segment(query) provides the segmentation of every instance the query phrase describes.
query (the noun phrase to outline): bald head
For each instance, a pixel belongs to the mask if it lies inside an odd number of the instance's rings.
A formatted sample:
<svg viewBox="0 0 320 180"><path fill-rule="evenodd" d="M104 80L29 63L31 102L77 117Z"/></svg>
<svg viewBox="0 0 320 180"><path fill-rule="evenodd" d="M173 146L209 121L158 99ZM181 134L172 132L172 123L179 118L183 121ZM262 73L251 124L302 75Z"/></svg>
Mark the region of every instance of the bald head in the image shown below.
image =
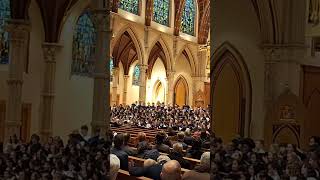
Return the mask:
<svg viewBox="0 0 320 180"><path fill-rule="evenodd" d="M164 180L180 180L181 178L181 167L178 161L174 160L171 160L169 161L163 165L162 171L161 174L161 179Z"/></svg>

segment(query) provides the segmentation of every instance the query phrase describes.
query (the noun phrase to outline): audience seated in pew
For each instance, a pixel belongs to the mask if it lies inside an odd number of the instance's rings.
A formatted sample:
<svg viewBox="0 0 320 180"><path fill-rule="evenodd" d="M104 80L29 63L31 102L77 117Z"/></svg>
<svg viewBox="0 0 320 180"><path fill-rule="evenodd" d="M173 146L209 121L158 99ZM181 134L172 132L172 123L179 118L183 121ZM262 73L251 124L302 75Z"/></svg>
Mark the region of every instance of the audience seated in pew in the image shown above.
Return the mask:
<svg viewBox="0 0 320 180"><path fill-rule="evenodd" d="M191 167L190 163L186 160L184 159L184 155L182 151L183 149L182 144L180 143L176 143L173 145L173 149L169 154L169 158L173 160L177 160L180 164L182 168L190 169L189 168Z"/></svg>
<svg viewBox="0 0 320 180"><path fill-rule="evenodd" d="M124 151L122 150L123 144L123 134L117 134L114 138L114 147L112 147L111 152L111 153L116 155L120 160L120 168L123 170L128 170L128 154Z"/></svg>
<svg viewBox="0 0 320 180"><path fill-rule="evenodd" d="M135 166L133 162L130 162L129 171L130 175L135 176L142 176L150 178L156 180L160 180L160 172L161 174L163 164L164 164L169 161L170 161L170 159L169 157L164 155L160 155L157 159L157 161L156 161L152 159L148 159L144 161L143 167L139 166Z"/></svg>
<svg viewBox="0 0 320 180"><path fill-rule="evenodd" d="M123 143L122 150L128 154L129 156L136 155L137 155L137 153L136 149L133 149L135 148L129 146L128 143L130 139L130 134L128 133L124 133L123 136L123 140L124 138Z"/></svg>

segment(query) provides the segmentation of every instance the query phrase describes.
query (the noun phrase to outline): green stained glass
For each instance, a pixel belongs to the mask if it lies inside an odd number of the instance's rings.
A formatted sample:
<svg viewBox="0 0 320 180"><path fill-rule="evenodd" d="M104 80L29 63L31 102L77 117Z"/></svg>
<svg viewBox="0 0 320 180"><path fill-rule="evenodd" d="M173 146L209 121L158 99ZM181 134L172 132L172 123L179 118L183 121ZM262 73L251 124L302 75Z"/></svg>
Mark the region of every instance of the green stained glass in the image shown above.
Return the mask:
<svg viewBox="0 0 320 180"><path fill-rule="evenodd" d="M141 71L140 73L140 68L137 64L134 68L132 82L133 85L138 86L139 86L140 82L140 75Z"/></svg>
<svg viewBox="0 0 320 180"><path fill-rule="evenodd" d="M94 63L93 59L95 51L96 35L96 30L91 19L91 14L87 11L86 11L78 19L75 31L73 38L73 44L72 59L73 57L72 72L74 74L88 74L92 72Z"/></svg>
<svg viewBox="0 0 320 180"><path fill-rule="evenodd" d="M160 24L167 26L169 26L169 16L170 4L169 0L154 0L153 9L153 21L154 21Z"/></svg>
<svg viewBox="0 0 320 180"><path fill-rule="evenodd" d="M10 18L11 16L10 4L10 0L0 0L0 64L8 64L9 62L9 33L5 31L6 20Z"/></svg>
<svg viewBox="0 0 320 180"><path fill-rule="evenodd" d="M119 8L120 8L126 11L134 14L139 15L139 0L120 0L119 4Z"/></svg>
<svg viewBox="0 0 320 180"><path fill-rule="evenodd" d="M195 34L195 27L196 5L194 0L186 0L185 5L182 16L181 27L181 31L184 33L194 36Z"/></svg>

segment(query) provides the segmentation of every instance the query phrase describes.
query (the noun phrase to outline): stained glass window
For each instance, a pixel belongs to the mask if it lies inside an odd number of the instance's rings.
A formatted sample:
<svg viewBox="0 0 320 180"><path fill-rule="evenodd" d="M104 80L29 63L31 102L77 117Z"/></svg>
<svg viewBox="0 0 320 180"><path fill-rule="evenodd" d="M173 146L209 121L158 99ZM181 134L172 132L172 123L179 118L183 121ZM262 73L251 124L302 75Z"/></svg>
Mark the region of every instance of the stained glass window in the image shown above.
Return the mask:
<svg viewBox="0 0 320 180"><path fill-rule="evenodd" d="M91 19L91 14L87 11L86 10L79 18L76 25L75 32L73 36L73 46L72 59L73 57L72 72L74 74L87 75L91 73L92 73L94 64L94 58L96 38L96 30L93 23Z"/></svg>
<svg viewBox="0 0 320 180"><path fill-rule="evenodd" d="M120 8L126 11L134 14L139 15L139 0L120 0L119 4L119 8Z"/></svg>
<svg viewBox="0 0 320 180"><path fill-rule="evenodd" d="M195 24L196 8L195 1L193 0L186 0L185 5L182 16L181 26L181 30L182 32L187 34L192 35L194 36L195 32Z"/></svg>
<svg viewBox="0 0 320 180"><path fill-rule="evenodd" d="M169 14L170 4L169 0L154 0L153 8L153 21L154 21L160 24L167 26L169 26Z"/></svg>
<svg viewBox="0 0 320 180"><path fill-rule="evenodd" d="M113 58L111 58L110 61L110 68L109 66L110 70L109 68L110 72L110 82L114 81L113 80L113 66L114 68L113 62Z"/></svg>
<svg viewBox="0 0 320 180"><path fill-rule="evenodd" d="M8 64L9 62L9 33L5 31L5 28L6 20L10 18L10 0L0 0L0 64Z"/></svg>
<svg viewBox="0 0 320 180"><path fill-rule="evenodd" d="M139 86L140 82L140 75L141 71L140 73L140 68L137 64L134 68L132 82L133 85Z"/></svg>

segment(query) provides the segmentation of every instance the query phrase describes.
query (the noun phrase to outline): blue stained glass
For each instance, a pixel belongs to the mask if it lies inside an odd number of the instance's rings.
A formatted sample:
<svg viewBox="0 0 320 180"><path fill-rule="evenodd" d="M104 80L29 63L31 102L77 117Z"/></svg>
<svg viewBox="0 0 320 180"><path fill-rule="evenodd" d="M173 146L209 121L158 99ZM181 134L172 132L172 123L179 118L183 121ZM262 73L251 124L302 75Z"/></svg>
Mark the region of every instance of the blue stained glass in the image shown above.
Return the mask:
<svg viewBox="0 0 320 180"><path fill-rule="evenodd" d="M0 64L8 64L9 62L9 33L5 31L6 20L10 18L11 16L10 4L10 0L0 0Z"/></svg>
<svg viewBox="0 0 320 180"><path fill-rule="evenodd" d="M132 82L133 85L138 86L139 86L140 82L140 75L141 71L140 73L140 68L137 64L134 68Z"/></svg>
<svg viewBox="0 0 320 180"><path fill-rule="evenodd" d="M73 47L72 56L73 60L72 69L72 73L77 74L88 74L92 73L93 69L94 63L93 59L95 51L96 35L96 30L93 23L91 19L91 14L87 11L86 10L78 19L74 35L73 36Z"/></svg>
<svg viewBox="0 0 320 180"><path fill-rule="evenodd" d="M113 62L113 58L110 59L110 64L109 69L110 67L109 71L110 69L110 82L114 81L113 80L113 66L114 68Z"/></svg>
<svg viewBox="0 0 320 180"><path fill-rule="evenodd" d="M134 14L139 15L139 0L120 0L119 4L119 8L120 8L126 11Z"/></svg>
<svg viewBox="0 0 320 180"><path fill-rule="evenodd" d="M154 21L160 24L167 26L169 26L169 14L170 4L169 0L154 0L153 9L153 21Z"/></svg>
<svg viewBox="0 0 320 180"><path fill-rule="evenodd" d="M184 33L194 36L195 32L195 27L196 5L194 0L186 0L185 5L182 16L181 27L181 31Z"/></svg>

